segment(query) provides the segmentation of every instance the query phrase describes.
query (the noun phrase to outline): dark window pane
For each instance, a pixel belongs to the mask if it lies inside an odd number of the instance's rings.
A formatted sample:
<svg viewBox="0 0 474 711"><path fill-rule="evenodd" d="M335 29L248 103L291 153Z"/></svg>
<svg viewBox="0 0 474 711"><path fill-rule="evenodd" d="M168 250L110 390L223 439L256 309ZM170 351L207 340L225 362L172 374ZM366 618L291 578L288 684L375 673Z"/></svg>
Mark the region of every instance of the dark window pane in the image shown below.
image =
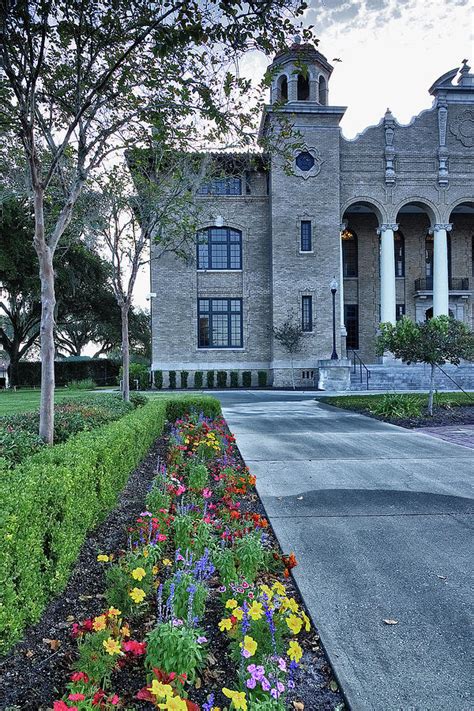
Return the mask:
<svg viewBox="0 0 474 711"><path fill-rule="evenodd" d="M405 304L396 304L396 319L397 321L401 319L405 314L406 313L405 308Z"/></svg>
<svg viewBox="0 0 474 711"><path fill-rule="evenodd" d="M395 269L395 277L404 277L405 273L405 243L403 235L399 232L396 232L394 236Z"/></svg>
<svg viewBox="0 0 474 711"><path fill-rule="evenodd" d="M302 331L309 332L313 330L312 305L312 296L302 296Z"/></svg>
<svg viewBox="0 0 474 711"><path fill-rule="evenodd" d="M209 267L208 246L199 244L198 247L198 269L206 269Z"/></svg>
<svg viewBox="0 0 474 711"><path fill-rule="evenodd" d="M209 316L202 316L202 314L199 318L199 341L198 343L199 347L210 347L209 330Z"/></svg>
<svg viewBox="0 0 474 711"><path fill-rule="evenodd" d="M229 345L228 322L227 314L216 314L214 313L212 317L212 345L215 347L226 347Z"/></svg>
<svg viewBox="0 0 474 711"><path fill-rule="evenodd" d="M242 195L242 182L240 177L224 177L222 178L215 178L200 186L197 191L197 194L202 195L216 195L220 196L233 195Z"/></svg>
<svg viewBox="0 0 474 711"><path fill-rule="evenodd" d="M344 304L344 319L345 327L347 332L346 345L347 348L357 350L359 347L359 331L358 308L358 304Z"/></svg>
<svg viewBox="0 0 474 711"><path fill-rule="evenodd" d="M219 348L242 347L242 304L241 299L198 299L199 321L198 346L202 347Z"/></svg>
<svg viewBox="0 0 474 711"><path fill-rule="evenodd" d="M242 263L241 236L241 232L225 227L210 227L205 230L201 230L197 236L197 241L198 245L197 254L198 268L207 269L241 269Z"/></svg>
<svg viewBox="0 0 474 711"><path fill-rule="evenodd" d="M341 235L342 243L343 269L344 277L358 277L358 260L357 237L354 232L345 229Z"/></svg>
<svg viewBox="0 0 474 711"><path fill-rule="evenodd" d="M301 251L312 251L312 226L311 221L302 221L301 224L301 248L300 246Z"/></svg>

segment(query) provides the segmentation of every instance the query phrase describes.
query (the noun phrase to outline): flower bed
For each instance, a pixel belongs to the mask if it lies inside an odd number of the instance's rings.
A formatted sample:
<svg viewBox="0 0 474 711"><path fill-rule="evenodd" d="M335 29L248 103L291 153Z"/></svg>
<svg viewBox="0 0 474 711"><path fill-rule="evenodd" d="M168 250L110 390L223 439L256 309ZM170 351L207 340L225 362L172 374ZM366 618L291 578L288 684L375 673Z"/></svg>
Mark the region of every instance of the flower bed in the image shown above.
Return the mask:
<svg viewBox="0 0 474 711"><path fill-rule="evenodd" d="M297 564L293 555L282 556L275 545L265 517L261 514L253 488L255 481L241 461L233 439L222 419L210 420L201 415L179 419L172 428L166 461L161 461L146 499L146 508L129 529L127 549L100 552L97 559L103 564L106 583L104 608L98 615L73 622L72 634L77 641L77 656L63 699L54 701L54 711L125 708L130 709L151 708L213 711L222 708L250 711L274 711L305 706L294 701L294 687L299 676L305 643L311 638L311 623L305 611L293 595L289 571ZM130 678L142 681L130 694Z"/></svg>

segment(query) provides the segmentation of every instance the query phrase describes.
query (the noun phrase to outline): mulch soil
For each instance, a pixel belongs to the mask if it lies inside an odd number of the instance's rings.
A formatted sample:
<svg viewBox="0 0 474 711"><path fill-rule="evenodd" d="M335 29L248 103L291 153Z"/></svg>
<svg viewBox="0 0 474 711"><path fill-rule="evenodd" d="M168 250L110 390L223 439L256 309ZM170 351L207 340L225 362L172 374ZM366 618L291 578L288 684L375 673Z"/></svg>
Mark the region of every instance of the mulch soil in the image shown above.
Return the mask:
<svg viewBox="0 0 474 711"><path fill-rule="evenodd" d="M92 531L82 547L80 555L64 592L50 603L38 623L27 630L22 641L15 646L8 656L0 660L0 710L5 711L45 711L53 708L53 700L61 698L77 655L77 644L70 634L73 621L82 620L101 613L105 606L104 596L105 582L103 566L96 561L98 553L117 551L125 547L127 542L127 526L131 524L144 508L147 491L156 473L157 460L166 458L167 438L163 437L157 440L145 458L130 477L115 509L99 527ZM288 708L309 711L342 711L346 707L314 625L310 633L301 634L299 640L304 652L295 680L296 686L289 699ZM204 703L212 690L216 695L215 703L224 708L226 700L220 693L222 686L231 686L236 677L235 663L230 659L225 635L219 632L217 624L223 615L217 587L221 583L216 579L210 581L210 593L202 626L209 641L209 653L207 666L201 674L201 688L192 690L190 697L196 703ZM112 677L112 688L125 702L125 707L143 711L151 709L151 703L135 700L135 693L146 684L143 663L139 661L135 665L129 664ZM257 494L252 494L242 501L242 511L249 510L265 515L265 511ZM142 640L154 624L155 620L152 616L140 624L133 624L134 639ZM286 581L288 592L305 608L298 591L291 578ZM270 542L278 546L273 533L269 527ZM269 582L265 575L260 582Z"/></svg>

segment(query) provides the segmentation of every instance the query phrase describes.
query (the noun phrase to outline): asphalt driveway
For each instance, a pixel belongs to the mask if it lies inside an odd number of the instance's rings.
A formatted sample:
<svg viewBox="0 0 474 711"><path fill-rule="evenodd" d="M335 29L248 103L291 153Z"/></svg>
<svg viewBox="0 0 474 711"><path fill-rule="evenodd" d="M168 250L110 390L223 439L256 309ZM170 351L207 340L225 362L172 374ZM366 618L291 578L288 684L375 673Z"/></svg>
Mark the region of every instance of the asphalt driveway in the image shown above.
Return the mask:
<svg viewBox="0 0 474 711"><path fill-rule="evenodd" d="M472 593L473 491L474 457L471 449L315 402L312 394L245 391L219 393L225 416L246 462L257 478L258 490L284 552L294 551L300 564L293 572L350 706L355 710L470 711L474 708L472 696ZM398 624L386 624L383 620L394 620Z"/></svg>

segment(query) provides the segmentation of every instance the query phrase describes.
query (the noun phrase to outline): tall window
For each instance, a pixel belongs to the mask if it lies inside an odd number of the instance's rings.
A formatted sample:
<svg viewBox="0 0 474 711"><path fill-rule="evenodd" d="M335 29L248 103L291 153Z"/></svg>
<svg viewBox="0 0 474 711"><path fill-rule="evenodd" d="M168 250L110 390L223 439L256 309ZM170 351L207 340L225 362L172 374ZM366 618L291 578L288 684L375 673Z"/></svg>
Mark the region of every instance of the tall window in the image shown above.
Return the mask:
<svg viewBox="0 0 474 711"><path fill-rule="evenodd" d="M311 332L313 329L312 301L312 296L302 296L302 331L307 332Z"/></svg>
<svg viewBox="0 0 474 711"><path fill-rule="evenodd" d="M395 264L395 277L405 277L405 242L403 234L398 230L394 235L394 242Z"/></svg>
<svg viewBox="0 0 474 711"><path fill-rule="evenodd" d="M242 322L242 299L198 299L198 348L241 348L243 343Z"/></svg>
<svg viewBox="0 0 474 711"><path fill-rule="evenodd" d="M396 304L396 321L399 321L404 316L406 312L406 308L404 303L402 304Z"/></svg>
<svg viewBox="0 0 474 711"><path fill-rule="evenodd" d="M278 92L277 96L277 100L282 102L288 100L288 81L286 75L283 75L279 77L277 84L277 88Z"/></svg>
<svg viewBox="0 0 474 711"><path fill-rule="evenodd" d="M325 78L322 76L320 76L319 81L319 102L322 106L327 104L327 84Z"/></svg>
<svg viewBox="0 0 474 711"><path fill-rule="evenodd" d="M197 190L197 195L214 195L223 196L242 195L242 182L241 177L227 176L228 177L215 178L201 185Z"/></svg>
<svg viewBox="0 0 474 711"><path fill-rule="evenodd" d="M308 100L310 92L309 82L309 78L301 74L298 74L297 83L297 100Z"/></svg>
<svg viewBox="0 0 474 711"><path fill-rule="evenodd" d="M346 345L347 349L357 350L359 347L359 311L358 304L344 304L344 321L347 334L346 341Z"/></svg>
<svg viewBox="0 0 474 711"><path fill-rule="evenodd" d="M341 235L342 243L343 271L344 277L358 277L358 247L356 234L351 230L345 229Z"/></svg>
<svg viewBox="0 0 474 711"><path fill-rule="evenodd" d="M312 252L312 224L310 220L302 220L301 223L301 237L300 250L303 252Z"/></svg>
<svg viewBox="0 0 474 711"><path fill-rule="evenodd" d="M242 268L242 236L240 231L225 227L210 227L206 229L199 231L197 235L197 265L198 269L219 269L238 270Z"/></svg>

